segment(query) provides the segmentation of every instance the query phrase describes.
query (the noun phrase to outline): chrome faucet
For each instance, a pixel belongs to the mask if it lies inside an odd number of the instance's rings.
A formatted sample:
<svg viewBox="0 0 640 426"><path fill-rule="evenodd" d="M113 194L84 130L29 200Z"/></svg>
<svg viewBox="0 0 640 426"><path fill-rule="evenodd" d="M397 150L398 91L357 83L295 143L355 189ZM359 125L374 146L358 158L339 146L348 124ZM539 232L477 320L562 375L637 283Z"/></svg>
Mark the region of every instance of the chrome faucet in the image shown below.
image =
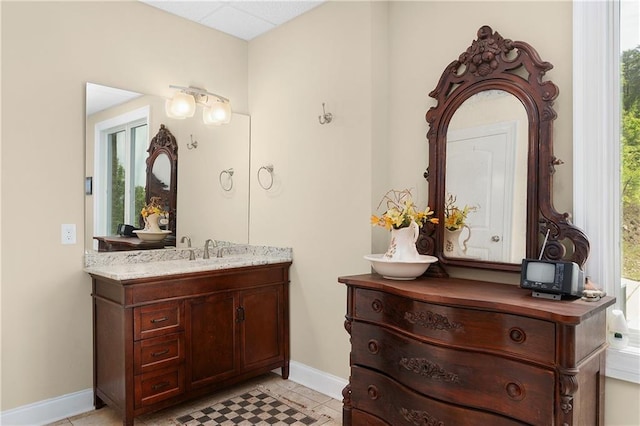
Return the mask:
<svg viewBox="0 0 640 426"><path fill-rule="evenodd" d="M190 237L186 236L183 236L181 239L181 243L187 242L187 248L188 248L190 253L189 256L189 260L195 260L195 253L193 249L191 247L191 241Z"/></svg>
<svg viewBox="0 0 640 426"><path fill-rule="evenodd" d="M208 259L210 258L209 251L209 243L213 244L212 245L212 247L217 248L217 243L216 241L211 239L207 239L205 242L204 249L203 259ZM218 258L219 256L219 249L218 251Z"/></svg>

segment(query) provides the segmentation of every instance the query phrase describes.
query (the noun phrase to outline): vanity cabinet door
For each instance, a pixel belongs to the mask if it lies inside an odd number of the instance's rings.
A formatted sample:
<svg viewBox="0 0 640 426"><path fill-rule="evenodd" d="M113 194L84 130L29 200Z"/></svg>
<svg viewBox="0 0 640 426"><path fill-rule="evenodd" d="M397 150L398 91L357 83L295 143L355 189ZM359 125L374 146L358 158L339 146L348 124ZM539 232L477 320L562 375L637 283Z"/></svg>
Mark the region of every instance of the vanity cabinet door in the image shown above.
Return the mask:
<svg viewBox="0 0 640 426"><path fill-rule="evenodd" d="M192 388L206 385L232 376L237 372L239 361L235 337L237 333L237 310L238 304L237 293L227 292L188 300L186 312L188 320L188 359L187 363L189 371L187 378Z"/></svg>
<svg viewBox="0 0 640 426"><path fill-rule="evenodd" d="M265 288L241 292L240 303L243 319L241 323L241 329L243 346L242 355L242 368L248 370L261 367L284 359L284 325L283 290L282 286L273 286Z"/></svg>

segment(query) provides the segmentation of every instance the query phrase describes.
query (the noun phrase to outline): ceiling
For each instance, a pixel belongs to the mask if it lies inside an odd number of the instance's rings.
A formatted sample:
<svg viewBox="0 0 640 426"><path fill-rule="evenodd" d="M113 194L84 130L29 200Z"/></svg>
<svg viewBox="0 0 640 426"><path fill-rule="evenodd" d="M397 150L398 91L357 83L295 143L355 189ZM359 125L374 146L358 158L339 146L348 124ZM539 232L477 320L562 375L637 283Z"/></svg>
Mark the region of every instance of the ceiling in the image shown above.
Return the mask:
<svg viewBox="0 0 640 426"><path fill-rule="evenodd" d="M326 0L260 0L256 1L246 0L222 1L194 0L139 0L144 3L173 14L248 41L322 4Z"/></svg>

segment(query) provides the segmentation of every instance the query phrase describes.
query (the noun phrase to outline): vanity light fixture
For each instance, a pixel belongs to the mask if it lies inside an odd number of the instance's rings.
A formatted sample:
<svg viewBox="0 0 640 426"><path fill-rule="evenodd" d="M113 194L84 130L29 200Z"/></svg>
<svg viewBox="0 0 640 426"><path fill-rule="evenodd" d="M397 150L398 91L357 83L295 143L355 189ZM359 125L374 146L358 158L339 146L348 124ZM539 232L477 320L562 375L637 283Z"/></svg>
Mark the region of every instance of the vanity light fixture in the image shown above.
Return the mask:
<svg viewBox="0 0 640 426"><path fill-rule="evenodd" d="M168 87L179 90L172 98L167 100L165 106L166 114L171 118L182 119L194 116L197 104L203 105L203 120L205 124L212 125L217 125L228 124L231 119L231 109L229 99L223 97L200 88L171 85Z"/></svg>

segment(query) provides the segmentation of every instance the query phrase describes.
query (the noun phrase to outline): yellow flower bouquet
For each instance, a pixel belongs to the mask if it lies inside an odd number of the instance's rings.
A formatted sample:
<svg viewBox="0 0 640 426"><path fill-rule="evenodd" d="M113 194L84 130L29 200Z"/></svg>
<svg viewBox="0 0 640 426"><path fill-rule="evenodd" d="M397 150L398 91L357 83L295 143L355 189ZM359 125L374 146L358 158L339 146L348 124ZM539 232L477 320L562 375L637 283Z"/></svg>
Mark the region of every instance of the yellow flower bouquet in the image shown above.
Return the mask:
<svg viewBox="0 0 640 426"><path fill-rule="evenodd" d="M150 202L146 205L145 205L141 211L141 215L145 218L152 214L157 214L160 216L166 216L167 212L162 208L161 204L161 197L151 197Z"/></svg>
<svg viewBox="0 0 640 426"><path fill-rule="evenodd" d="M453 231L457 230L465 226L468 214L477 210L477 207L466 205L461 209L455 205L457 200L455 196L449 194L445 203L445 221L444 225L446 229Z"/></svg>
<svg viewBox="0 0 640 426"><path fill-rule="evenodd" d="M404 190L389 190L384 196L378 206L378 210L385 203L387 209L381 216L371 215L371 224L374 226L380 226L390 230L404 228L409 226L413 220L421 227L428 222L438 224L438 219L432 217L434 213L427 205L426 210L419 210L413 201L410 190L406 189Z"/></svg>

